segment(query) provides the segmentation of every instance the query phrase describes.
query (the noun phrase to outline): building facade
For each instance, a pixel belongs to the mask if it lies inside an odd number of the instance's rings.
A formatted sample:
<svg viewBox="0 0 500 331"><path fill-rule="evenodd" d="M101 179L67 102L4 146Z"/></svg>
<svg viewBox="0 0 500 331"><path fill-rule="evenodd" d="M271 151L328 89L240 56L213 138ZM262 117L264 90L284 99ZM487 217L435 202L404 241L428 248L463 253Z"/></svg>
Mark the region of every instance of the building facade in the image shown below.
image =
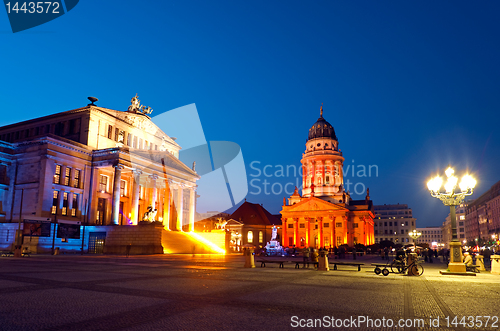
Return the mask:
<svg viewBox="0 0 500 331"><path fill-rule="evenodd" d="M271 239L273 228L276 228L278 236L276 240L280 241L281 235L281 220L268 212L262 205L247 202L245 198L245 202L235 211L231 215L225 226L228 238L226 250L230 252L240 252L243 247L253 246L258 249L263 249Z"/></svg>
<svg viewBox="0 0 500 331"><path fill-rule="evenodd" d="M465 210L465 236L468 242L472 243L473 242L480 239L483 241L498 240L500 233L500 181L492 186L489 190L473 201L468 204Z"/></svg>
<svg viewBox="0 0 500 331"><path fill-rule="evenodd" d="M416 220L412 215L412 209L406 204L391 204L385 205L378 205L374 206L375 218L374 223L375 242L379 243L382 241L391 241L395 244L402 244L413 243L413 239L407 234L416 229Z"/></svg>
<svg viewBox="0 0 500 331"><path fill-rule="evenodd" d="M417 231L422 233L421 237L416 240L417 244L425 243L428 244L429 248L436 249L442 249L445 245L443 239L442 227L426 227L424 228L416 228Z"/></svg>
<svg viewBox="0 0 500 331"><path fill-rule="evenodd" d="M99 107L92 103L84 107L10 125L0 128L0 222L16 222L27 219L49 219L53 222L71 224L84 224L92 226L119 225L136 225L143 220L161 222L166 229L184 231L194 229L196 182L200 177L195 171L181 162L178 157L181 146L154 124L148 115L152 110L141 105L136 95L127 111L122 111Z"/></svg>
<svg viewBox="0 0 500 331"><path fill-rule="evenodd" d="M321 106L320 117L310 130L306 144L306 149L301 159L303 173L302 184L302 195L300 195L297 188L288 201L284 200L281 213L282 217L282 246L287 247L328 247L339 246L345 244L351 246L358 244L370 245L374 243L374 222L373 205L368 193L365 200L351 200L349 192L344 190L343 171L343 156L340 150L333 126L323 118L323 110Z"/></svg>

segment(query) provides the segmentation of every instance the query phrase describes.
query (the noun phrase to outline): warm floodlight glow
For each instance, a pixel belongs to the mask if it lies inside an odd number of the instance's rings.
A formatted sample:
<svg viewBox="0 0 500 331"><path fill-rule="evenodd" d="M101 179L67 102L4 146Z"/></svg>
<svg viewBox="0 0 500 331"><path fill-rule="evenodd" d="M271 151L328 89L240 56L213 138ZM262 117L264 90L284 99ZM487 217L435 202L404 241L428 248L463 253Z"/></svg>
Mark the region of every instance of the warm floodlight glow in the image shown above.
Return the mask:
<svg viewBox="0 0 500 331"><path fill-rule="evenodd" d="M191 236L192 238L201 243L207 246L208 246L214 251L220 254L226 254L226 251L213 243L202 237L194 232L186 232L186 234Z"/></svg>
<svg viewBox="0 0 500 331"><path fill-rule="evenodd" d="M454 169L450 167L449 166L445 172L446 176L449 177L454 174Z"/></svg>
<svg viewBox="0 0 500 331"><path fill-rule="evenodd" d="M447 193L452 193L454 190L457 184L458 180L458 178L454 176L449 176L447 181L444 186L445 189Z"/></svg>

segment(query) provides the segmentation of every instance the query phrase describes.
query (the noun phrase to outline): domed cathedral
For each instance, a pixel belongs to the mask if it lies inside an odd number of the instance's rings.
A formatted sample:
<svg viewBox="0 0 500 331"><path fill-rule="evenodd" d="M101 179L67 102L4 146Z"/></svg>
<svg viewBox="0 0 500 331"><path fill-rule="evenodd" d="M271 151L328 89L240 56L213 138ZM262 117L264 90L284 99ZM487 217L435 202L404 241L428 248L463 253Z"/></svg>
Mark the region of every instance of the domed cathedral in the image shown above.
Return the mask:
<svg viewBox="0 0 500 331"><path fill-rule="evenodd" d="M316 248L323 247L329 248L346 244L350 246L357 244L369 245L374 244L374 220L373 205L368 194L364 200L352 200L348 191L344 190L343 171L343 165L344 159L333 126L323 118L323 108L321 105L319 118L309 130L306 148L301 160L303 172L302 195L300 195L297 188L287 202L285 198L283 208L281 212L283 225L283 247L312 247Z"/></svg>

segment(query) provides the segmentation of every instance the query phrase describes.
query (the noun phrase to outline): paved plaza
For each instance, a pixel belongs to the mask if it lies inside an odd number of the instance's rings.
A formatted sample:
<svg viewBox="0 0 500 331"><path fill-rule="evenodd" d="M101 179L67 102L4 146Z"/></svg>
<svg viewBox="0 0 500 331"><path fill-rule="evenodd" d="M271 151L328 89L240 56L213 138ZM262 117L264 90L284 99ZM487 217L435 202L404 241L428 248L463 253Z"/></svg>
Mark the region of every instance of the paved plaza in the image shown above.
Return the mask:
<svg viewBox="0 0 500 331"><path fill-rule="evenodd" d="M296 269L289 263L282 269L272 263L263 268L243 268L244 256L173 255L143 256L119 256L65 255L57 256L39 255L21 258L0 257L0 330L287 330L316 325L308 329L325 328L363 330L496 330L500 324L498 320L500 299L500 276L484 272L475 276L443 276L438 273L447 267L440 263L426 263L424 276L412 277L391 273L386 277L374 274L371 263L383 261L376 257L363 257L360 261L366 264L359 273L355 267L341 266L336 271L322 272L312 269ZM423 318L424 326L400 327L387 325L390 318L396 324L402 318L406 324ZM488 327L480 326L476 316L491 316ZM458 323L465 316L465 323L451 325L456 315ZM348 327L332 327L336 323L348 323ZM364 318L375 325L362 324ZM486 322L486 318L479 317L479 321ZM447 316L451 327L446 327ZM438 316L440 327L435 324ZM489 327L496 320L496 327ZM431 317L435 326L431 326ZM386 327L377 323L386 323Z"/></svg>

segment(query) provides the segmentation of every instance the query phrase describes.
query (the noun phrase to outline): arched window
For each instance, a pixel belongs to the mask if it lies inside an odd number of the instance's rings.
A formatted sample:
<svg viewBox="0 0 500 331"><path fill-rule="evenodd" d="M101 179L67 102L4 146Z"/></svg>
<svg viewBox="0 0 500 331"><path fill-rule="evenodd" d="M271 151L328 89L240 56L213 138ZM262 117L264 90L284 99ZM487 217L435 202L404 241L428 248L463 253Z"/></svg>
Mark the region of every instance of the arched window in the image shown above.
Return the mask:
<svg viewBox="0 0 500 331"><path fill-rule="evenodd" d="M253 231L248 231L247 236L247 242L249 243L253 243Z"/></svg>

